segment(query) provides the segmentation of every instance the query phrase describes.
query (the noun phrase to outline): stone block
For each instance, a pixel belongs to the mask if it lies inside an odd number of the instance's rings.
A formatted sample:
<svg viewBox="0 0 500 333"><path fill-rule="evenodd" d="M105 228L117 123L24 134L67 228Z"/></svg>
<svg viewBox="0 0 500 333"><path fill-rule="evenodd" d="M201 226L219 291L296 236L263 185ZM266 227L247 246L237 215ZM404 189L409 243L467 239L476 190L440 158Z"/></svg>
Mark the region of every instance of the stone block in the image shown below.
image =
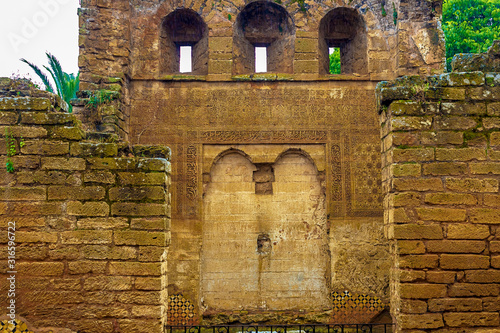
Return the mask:
<svg viewBox="0 0 500 333"><path fill-rule="evenodd" d="M0 215L21 216L32 216L39 215L43 216L52 215L62 215L62 204L59 202L12 202L8 205L2 206L0 202Z"/></svg>
<svg viewBox="0 0 500 333"><path fill-rule="evenodd" d="M475 283L500 283L500 272L499 270L495 270L489 269L491 270L470 270L466 271L465 280L466 282Z"/></svg>
<svg viewBox="0 0 500 333"><path fill-rule="evenodd" d="M443 181L439 178L418 178L416 179L393 179L393 186L394 190L399 191L417 191L421 192L434 191L443 191Z"/></svg>
<svg viewBox="0 0 500 333"><path fill-rule="evenodd" d="M159 291L162 289L161 280L161 278L151 277L136 277L134 285L137 290L148 290L155 291L153 290Z"/></svg>
<svg viewBox="0 0 500 333"><path fill-rule="evenodd" d="M492 132L490 135L490 145L493 146L500 146L500 132Z"/></svg>
<svg viewBox="0 0 500 333"><path fill-rule="evenodd" d="M436 163L423 164L423 174L426 175L440 176L453 175L463 175L468 173L468 168L466 163L454 162L440 162Z"/></svg>
<svg viewBox="0 0 500 333"><path fill-rule="evenodd" d="M426 313L422 314L401 314L400 317L399 325L401 329L434 329L439 328L444 326L443 319L441 314Z"/></svg>
<svg viewBox="0 0 500 333"><path fill-rule="evenodd" d="M402 282L415 282L419 280L423 281L424 279L425 281L425 273L424 271L414 270L399 270L399 280Z"/></svg>
<svg viewBox="0 0 500 333"><path fill-rule="evenodd" d="M130 319L121 319L117 321L121 331L124 332L138 332L142 331L147 332L161 332L162 328L161 320L154 320L136 319L138 320Z"/></svg>
<svg viewBox="0 0 500 333"><path fill-rule="evenodd" d="M19 116L17 112L13 112L9 111L5 112L0 111L0 125L12 125L16 124Z"/></svg>
<svg viewBox="0 0 500 333"><path fill-rule="evenodd" d="M105 202L90 202L92 201L86 202L75 201L71 201L67 203L67 211L68 215L79 216L108 216L109 212L109 205Z"/></svg>
<svg viewBox="0 0 500 333"><path fill-rule="evenodd" d="M166 185L166 177L165 173L140 173L120 172L118 174L119 182L123 185L139 185L143 186L152 185Z"/></svg>
<svg viewBox="0 0 500 333"><path fill-rule="evenodd" d="M479 148L460 148L456 149L450 148L436 148L436 160L441 161L463 161L482 160L486 160L486 150Z"/></svg>
<svg viewBox="0 0 500 333"><path fill-rule="evenodd" d="M500 252L500 240L497 241L493 240L491 241L490 242L490 248L489 248L491 252Z"/></svg>
<svg viewBox="0 0 500 333"><path fill-rule="evenodd" d="M500 207L499 209L487 208L479 208L475 209L471 209L470 212L470 220L472 223L489 224L500 224Z"/></svg>
<svg viewBox="0 0 500 333"><path fill-rule="evenodd" d="M434 161L434 148L408 148L404 149L394 148L393 151L393 160L395 163L406 162L417 162Z"/></svg>
<svg viewBox="0 0 500 333"><path fill-rule="evenodd" d="M449 115L465 115L463 116L472 115L485 115L487 111L485 103L473 103L463 102L455 103L445 102L441 104L441 113Z"/></svg>
<svg viewBox="0 0 500 333"><path fill-rule="evenodd" d="M0 126L0 137L5 137L6 130L15 138L19 138L21 137L25 139L28 138L45 138L47 135L47 129L40 127L18 126Z"/></svg>
<svg viewBox="0 0 500 333"><path fill-rule="evenodd" d="M105 198L106 192L105 188L100 186L49 186L47 190L49 200L100 200Z"/></svg>
<svg viewBox="0 0 500 333"><path fill-rule="evenodd" d="M427 271L426 274L426 280L431 283L436 283L447 284L454 283L456 279L456 274L455 272L447 271Z"/></svg>
<svg viewBox="0 0 500 333"><path fill-rule="evenodd" d="M452 222L456 222L465 221L466 217L466 209L446 208L434 208L420 207L415 209L419 219L427 221Z"/></svg>
<svg viewBox="0 0 500 333"><path fill-rule="evenodd" d="M139 251L139 261L146 262L155 262L159 261L162 255L164 255L164 251L166 250L164 246L159 247L155 246L140 246ZM196 254L190 253L189 255L191 258L191 256L196 258L196 260L199 260L199 255L197 252ZM189 250L187 246L182 248ZM187 252L184 256L188 256Z"/></svg>
<svg viewBox="0 0 500 333"><path fill-rule="evenodd" d="M401 300L400 308L402 313L414 313L412 314L419 313L423 313L427 312L427 302L419 300L406 299L402 299L404 300Z"/></svg>
<svg viewBox="0 0 500 333"><path fill-rule="evenodd" d="M472 269L485 269L490 267L490 258L489 256L469 254L442 254L440 258L440 267L443 269L453 269L457 270Z"/></svg>
<svg viewBox="0 0 500 333"><path fill-rule="evenodd" d="M500 117L492 117L490 118L486 117L484 118L483 119L483 127L487 130L496 129L500 129Z"/></svg>
<svg viewBox="0 0 500 333"><path fill-rule="evenodd" d="M303 73L318 73L319 69L319 64L318 60L294 60L294 72L298 74Z"/></svg>
<svg viewBox="0 0 500 333"><path fill-rule="evenodd" d="M447 192L445 193L434 193L426 194L424 199L425 203L431 204L444 205L477 205L478 202L477 197L471 194L459 193L451 193Z"/></svg>
<svg viewBox="0 0 500 333"><path fill-rule="evenodd" d="M74 115L67 113L43 112L21 112L21 119L20 124L37 125L67 125L72 126L76 119Z"/></svg>
<svg viewBox="0 0 500 333"><path fill-rule="evenodd" d="M500 102L491 102L493 103L488 103L487 108L487 114L490 116L500 116Z"/></svg>
<svg viewBox="0 0 500 333"><path fill-rule="evenodd" d="M137 250L135 247L127 246L117 246L95 245L87 245L82 248L82 252L85 259L97 259L118 260L137 259Z"/></svg>
<svg viewBox="0 0 500 333"><path fill-rule="evenodd" d="M70 152L71 156L86 157L103 157L116 156L118 153L118 148L117 144L111 143L100 143L78 142L73 142L70 146Z"/></svg>
<svg viewBox="0 0 500 333"><path fill-rule="evenodd" d="M58 239L58 235L54 232L32 231L16 231L16 242L19 243L56 243Z"/></svg>
<svg viewBox="0 0 500 333"><path fill-rule="evenodd" d="M500 268L500 256L496 255L498 256L492 256L491 259L491 266L494 268L498 268L496 269Z"/></svg>
<svg viewBox="0 0 500 333"><path fill-rule="evenodd" d="M451 312L443 314L444 320L447 326L454 327L463 327L492 326L499 326L500 322L499 313L483 312L476 313L464 312Z"/></svg>
<svg viewBox="0 0 500 333"><path fill-rule="evenodd" d="M458 224L449 224L447 231L447 239L484 239L490 236L490 230L488 226L484 225L459 224Z"/></svg>
<svg viewBox="0 0 500 333"><path fill-rule="evenodd" d="M83 181L86 183L97 183L110 184L114 184L116 180L116 175L110 172L106 171L90 171L92 172L87 172L83 174Z"/></svg>
<svg viewBox="0 0 500 333"><path fill-rule="evenodd" d="M401 255L408 254L422 254L426 252L426 248L424 242L419 240L401 240L397 242L397 244L398 248Z"/></svg>
<svg viewBox="0 0 500 333"><path fill-rule="evenodd" d="M422 116L418 117L414 116L399 116L390 118L390 129L393 131L401 131L424 130L430 130L432 125L432 117L428 116Z"/></svg>
<svg viewBox="0 0 500 333"><path fill-rule="evenodd" d="M161 307L159 306L132 306L131 312L132 316L136 317L157 318L161 317Z"/></svg>
<svg viewBox="0 0 500 333"><path fill-rule="evenodd" d="M434 117L434 123L433 128L436 130L469 130L474 129L478 125L477 121L473 118L469 117L457 116L444 116L440 117Z"/></svg>
<svg viewBox="0 0 500 333"><path fill-rule="evenodd" d="M161 276L160 263L153 263L131 262L109 262L109 271L111 275L121 275L144 276Z"/></svg>
<svg viewBox="0 0 500 333"><path fill-rule="evenodd" d="M21 149L21 154L36 155L43 155L47 156L54 155L66 155L69 151L69 143L61 141L51 141L46 140L42 141L25 141L24 145Z"/></svg>
<svg viewBox="0 0 500 333"><path fill-rule="evenodd" d="M404 268L420 269L429 268L436 268L438 265L438 259L439 259L438 255L427 254L425 255L409 255L401 256L399 260L399 267Z"/></svg>
<svg viewBox="0 0 500 333"><path fill-rule="evenodd" d="M481 179L471 178L447 178L445 182L446 188L449 190L457 192L473 192L477 193L492 192L498 192L499 186L498 179L488 178Z"/></svg>
<svg viewBox="0 0 500 333"><path fill-rule="evenodd" d="M0 187L0 200L17 201L29 201L46 200L46 196L47 197L45 188L41 187L13 187L7 186L9 187Z"/></svg>
<svg viewBox="0 0 500 333"><path fill-rule="evenodd" d="M232 60L213 60L211 59L208 64L208 69L209 73L214 74L231 74L232 70L232 66L233 64Z"/></svg>
<svg viewBox="0 0 500 333"><path fill-rule="evenodd" d="M155 230L160 230L165 231L170 230L170 220L166 218L133 218L132 220L131 218L130 228L132 229Z"/></svg>
<svg viewBox="0 0 500 333"><path fill-rule="evenodd" d="M127 290L131 290L133 285L132 277L118 276L101 276L99 277L89 277L85 278L83 285L83 290L95 290L99 291L104 290L120 291Z"/></svg>
<svg viewBox="0 0 500 333"><path fill-rule="evenodd" d="M112 158L110 157L100 158L94 157L96 158L87 158L86 160L89 166L89 169L106 170L126 170L135 169L137 162L135 158ZM143 184L146 185L148 184Z"/></svg>
<svg viewBox="0 0 500 333"><path fill-rule="evenodd" d="M391 238L398 239L443 239L443 234L441 226L437 224L428 225L412 224L404 224L402 225L397 225L391 226L392 230Z"/></svg>
<svg viewBox="0 0 500 333"><path fill-rule="evenodd" d="M76 230L74 231L67 231L61 233L61 243L64 244L110 244L112 240L112 231L104 230Z"/></svg>
<svg viewBox="0 0 500 333"><path fill-rule="evenodd" d="M302 53L317 53L318 44L318 40L313 38L296 38L295 41L295 52Z"/></svg>
<svg viewBox="0 0 500 333"><path fill-rule="evenodd" d="M76 158L54 157L41 157L41 166L42 170L59 170L80 171L85 170L86 166L85 165L85 160L81 158Z"/></svg>
<svg viewBox="0 0 500 333"><path fill-rule="evenodd" d="M233 43L233 38L231 37L211 37L213 38L209 38L209 47L210 51L216 52L220 52L229 53L232 51Z"/></svg>
<svg viewBox="0 0 500 333"><path fill-rule="evenodd" d="M433 240L427 241L427 251L437 253L481 253L486 249L486 244L484 241L464 240L441 240L437 241Z"/></svg>
<svg viewBox="0 0 500 333"><path fill-rule="evenodd" d="M41 111L50 110L51 106L52 106L51 102L49 98L35 97L2 97L0 100L0 110L32 110Z"/></svg>
<svg viewBox="0 0 500 333"><path fill-rule="evenodd" d="M111 204L111 214L119 216L162 216L166 215L167 211L167 207L165 204L143 203L124 203L119 202Z"/></svg>
<svg viewBox="0 0 500 333"><path fill-rule="evenodd" d="M396 193L392 195L392 205L395 207L414 206L418 206L421 204L420 193L414 192L405 192L401 193Z"/></svg>
<svg viewBox="0 0 500 333"><path fill-rule="evenodd" d="M128 218L112 217L98 217L96 218L82 218L78 219L77 224L77 229L94 229L92 230L101 229L123 229L129 227Z"/></svg>
<svg viewBox="0 0 500 333"><path fill-rule="evenodd" d="M109 199L112 201L131 201L154 200L166 200L166 194L164 188L160 186L135 186L133 187L116 187L109 189Z"/></svg>
<svg viewBox="0 0 500 333"><path fill-rule="evenodd" d="M449 287L448 296L453 297L463 297L486 296L499 296L499 290L500 286L497 284L487 284L465 283L455 283Z"/></svg>
<svg viewBox="0 0 500 333"><path fill-rule="evenodd" d="M409 164L392 164L391 167L391 171L394 177L416 177L420 176L421 172L421 165L419 164L407 163ZM400 156L393 161L399 160L401 157L406 158L410 156L406 154L401 154L406 156Z"/></svg>
<svg viewBox="0 0 500 333"><path fill-rule="evenodd" d="M104 274L106 271L107 262L103 261L89 261L83 260L81 261L72 261L68 262L68 272L71 274L91 274L89 273L98 274Z"/></svg>
<svg viewBox="0 0 500 333"><path fill-rule="evenodd" d="M482 300L478 298L442 298L440 299L430 299L428 302L428 307L430 312L461 312L476 311L474 312L482 311Z"/></svg>
<svg viewBox="0 0 500 333"><path fill-rule="evenodd" d="M123 230L116 230L114 233L114 243L117 245L138 245L161 246L165 246L165 233L163 232L136 231Z"/></svg>
<svg viewBox="0 0 500 333"><path fill-rule="evenodd" d="M60 262L16 262L16 269L19 274L25 276L62 276L64 271L64 263Z"/></svg>
<svg viewBox="0 0 500 333"><path fill-rule="evenodd" d="M440 298L445 297L447 293L447 288L445 284L439 284L417 283L402 283L400 286L400 294L401 298L417 299L421 299Z"/></svg>
<svg viewBox="0 0 500 333"><path fill-rule="evenodd" d="M160 305L160 293L157 291L128 291L120 293L117 297L117 301L122 303L129 304L142 305L140 304Z"/></svg>
<svg viewBox="0 0 500 333"><path fill-rule="evenodd" d="M419 132L419 140L421 144L426 145L459 145L463 144L463 132L453 131L430 131L428 132Z"/></svg>
<svg viewBox="0 0 500 333"><path fill-rule="evenodd" d="M499 175L500 173L500 163L490 162L484 162L482 163L470 163L470 169L472 174L490 174Z"/></svg>
<svg viewBox="0 0 500 333"><path fill-rule="evenodd" d="M50 249L48 255L49 253L49 257L53 260L74 260L79 258L80 254L78 248L73 246L59 246L56 248Z"/></svg>
<svg viewBox="0 0 500 333"><path fill-rule="evenodd" d="M49 128L48 135L50 138L55 139L64 140L77 141L81 140L85 138L85 132L81 129L78 127L55 126L54 126Z"/></svg>

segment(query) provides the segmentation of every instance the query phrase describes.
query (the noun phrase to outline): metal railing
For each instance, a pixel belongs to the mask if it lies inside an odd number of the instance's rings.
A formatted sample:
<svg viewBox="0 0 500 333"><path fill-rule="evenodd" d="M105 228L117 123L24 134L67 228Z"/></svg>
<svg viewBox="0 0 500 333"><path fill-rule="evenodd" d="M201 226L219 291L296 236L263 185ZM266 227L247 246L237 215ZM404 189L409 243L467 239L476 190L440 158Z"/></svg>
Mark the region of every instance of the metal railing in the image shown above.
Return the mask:
<svg viewBox="0 0 500 333"><path fill-rule="evenodd" d="M165 326L166 333L393 333L393 324L311 324L307 325L224 325L202 326Z"/></svg>

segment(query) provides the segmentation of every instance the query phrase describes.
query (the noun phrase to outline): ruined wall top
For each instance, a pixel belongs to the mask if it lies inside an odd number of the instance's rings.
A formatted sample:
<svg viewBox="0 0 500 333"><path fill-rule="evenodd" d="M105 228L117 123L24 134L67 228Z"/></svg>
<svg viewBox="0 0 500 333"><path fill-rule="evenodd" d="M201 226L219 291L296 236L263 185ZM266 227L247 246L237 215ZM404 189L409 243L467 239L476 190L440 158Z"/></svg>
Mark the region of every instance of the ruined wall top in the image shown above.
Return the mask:
<svg viewBox="0 0 500 333"><path fill-rule="evenodd" d="M303 0L214 1L104 0L82 0L80 14L80 64L82 89L97 89L115 83L118 78L149 80L201 80L216 81L253 80L255 71L255 46L267 47L267 73L259 79L272 80L360 80L383 80L406 74L429 74L442 72L444 68L444 40L440 22L442 1L370 0L307 1ZM342 75L329 75L328 66L329 48L340 48ZM179 67L181 46L191 46L192 68L182 73Z"/></svg>

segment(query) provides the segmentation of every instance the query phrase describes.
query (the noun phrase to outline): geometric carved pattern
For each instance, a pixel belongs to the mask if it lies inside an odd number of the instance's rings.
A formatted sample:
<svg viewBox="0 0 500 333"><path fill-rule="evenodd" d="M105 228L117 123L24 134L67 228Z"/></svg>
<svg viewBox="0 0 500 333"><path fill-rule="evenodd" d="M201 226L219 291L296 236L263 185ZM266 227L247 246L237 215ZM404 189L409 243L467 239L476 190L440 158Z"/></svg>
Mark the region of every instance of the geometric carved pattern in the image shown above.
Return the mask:
<svg viewBox="0 0 500 333"><path fill-rule="evenodd" d="M342 180L341 157L341 151L340 144L334 143L331 147L331 158L330 162L331 178L331 182L330 186L331 192L331 212L334 218L341 215L342 195Z"/></svg>
<svg viewBox="0 0 500 333"><path fill-rule="evenodd" d="M354 148L354 167L355 171L353 180L355 187L355 191L356 197L353 203L357 209L374 210L381 209L382 205L381 174L381 163L379 143L375 142L376 143L358 143Z"/></svg>
<svg viewBox="0 0 500 333"><path fill-rule="evenodd" d="M372 319L382 312L387 306L377 296L362 295L356 295L352 294L348 291L342 292L332 292L333 313L332 318L332 323L342 323L346 324L359 323L370 323Z"/></svg>
<svg viewBox="0 0 500 333"><path fill-rule="evenodd" d="M167 320L168 325L194 325L195 315L194 309L194 305L189 301L184 298L181 294L175 295L169 297L168 301Z"/></svg>

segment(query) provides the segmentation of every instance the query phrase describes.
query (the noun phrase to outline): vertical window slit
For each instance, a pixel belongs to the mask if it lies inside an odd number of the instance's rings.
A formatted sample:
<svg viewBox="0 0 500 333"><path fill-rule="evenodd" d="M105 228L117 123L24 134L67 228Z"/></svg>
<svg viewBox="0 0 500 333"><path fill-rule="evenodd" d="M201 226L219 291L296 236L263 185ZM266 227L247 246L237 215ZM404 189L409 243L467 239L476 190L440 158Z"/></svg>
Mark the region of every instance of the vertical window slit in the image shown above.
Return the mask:
<svg viewBox="0 0 500 333"><path fill-rule="evenodd" d="M185 73L192 72L192 46L188 45L190 46L180 46L180 71L181 73Z"/></svg>
<svg viewBox="0 0 500 333"><path fill-rule="evenodd" d="M256 73L260 73L267 72L267 47L263 46L256 46L255 49L255 71Z"/></svg>

